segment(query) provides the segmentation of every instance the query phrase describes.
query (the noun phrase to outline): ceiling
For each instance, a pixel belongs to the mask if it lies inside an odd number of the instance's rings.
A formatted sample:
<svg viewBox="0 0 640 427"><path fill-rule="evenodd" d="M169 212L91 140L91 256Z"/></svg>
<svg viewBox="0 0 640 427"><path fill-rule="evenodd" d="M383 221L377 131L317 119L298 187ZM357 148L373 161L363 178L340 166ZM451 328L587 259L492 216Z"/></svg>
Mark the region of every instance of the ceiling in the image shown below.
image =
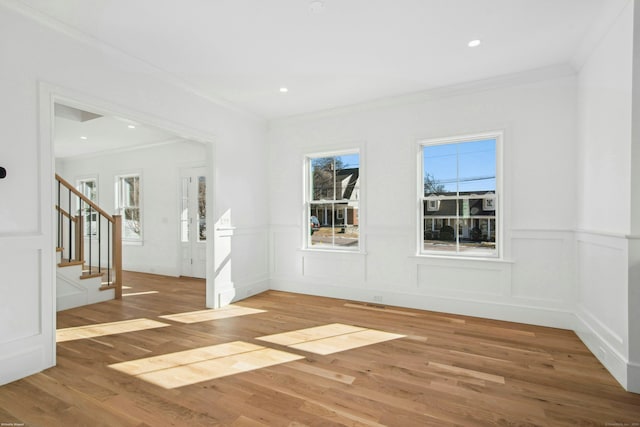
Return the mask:
<svg viewBox="0 0 640 427"><path fill-rule="evenodd" d="M120 117L104 116L63 105L55 104L54 144L55 158L62 158L111 152L118 150L128 150L141 147L182 141L172 134L159 129L137 123Z"/></svg>
<svg viewBox="0 0 640 427"><path fill-rule="evenodd" d="M344 106L574 61L589 30L603 15L603 11L613 0L257 0L130 0L126 2L110 0L20 0L22 4L153 66L204 95L228 103L266 119L274 119ZM480 46L471 49L467 44L474 39L482 40ZM281 87L289 88L287 93L279 92Z"/></svg>

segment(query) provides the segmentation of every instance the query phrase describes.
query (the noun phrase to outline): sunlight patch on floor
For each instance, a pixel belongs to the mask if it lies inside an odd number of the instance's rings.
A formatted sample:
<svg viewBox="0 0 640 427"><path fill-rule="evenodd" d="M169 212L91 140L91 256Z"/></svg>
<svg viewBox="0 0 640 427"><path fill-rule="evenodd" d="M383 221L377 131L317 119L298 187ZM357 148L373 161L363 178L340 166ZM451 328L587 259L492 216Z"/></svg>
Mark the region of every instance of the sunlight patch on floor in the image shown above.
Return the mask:
<svg viewBox="0 0 640 427"><path fill-rule="evenodd" d="M82 326L60 329L56 330L56 342L64 342L74 340L90 338L138 331L150 329L170 326L169 324L148 319L135 319L130 320Z"/></svg>
<svg viewBox="0 0 640 427"><path fill-rule="evenodd" d="M217 309L211 309L189 312L159 316L161 318L182 323L194 323L228 318L266 312L263 310L256 309L232 305Z"/></svg>
<svg viewBox="0 0 640 427"><path fill-rule="evenodd" d="M259 337L256 339L260 340L318 354L325 355L361 347L382 342L405 337L405 335L395 334L381 331L336 323L322 326L304 329L283 333Z"/></svg>
<svg viewBox="0 0 640 427"><path fill-rule="evenodd" d="M199 348L109 365L111 368L154 384L167 389L171 389L223 377L302 359L302 356L268 348L240 341Z"/></svg>
<svg viewBox="0 0 640 427"><path fill-rule="evenodd" d="M122 296L125 297L142 295L155 294L160 293L157 291L146 291L144 292L140 292L123 294Z"/></svg>

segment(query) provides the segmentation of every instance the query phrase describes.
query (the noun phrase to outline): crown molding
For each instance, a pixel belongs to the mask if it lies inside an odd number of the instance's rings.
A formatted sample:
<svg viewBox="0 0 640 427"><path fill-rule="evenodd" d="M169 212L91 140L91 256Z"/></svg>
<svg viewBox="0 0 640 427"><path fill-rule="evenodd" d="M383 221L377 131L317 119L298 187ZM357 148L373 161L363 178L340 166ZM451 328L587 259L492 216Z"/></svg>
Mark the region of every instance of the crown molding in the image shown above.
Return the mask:
<svg viewBox="0 0 640 427"><path fill-rule="evenodd" d="M553 79L577 75L575 69L570 63L562 63L545 67L479 80L424 90L396 96L392 96L336 108L270 120L269 123L275 127L279 124L291 123L330 117L404 105L422 103L450 97L470 94Z"/></svg>
<svg viewBox="0 0 640 427"><path fill-rule="evenodd" d="M115 154L149 149L167 145L184 143L201 144L204 146L204 143L196 141L179 138L172 138L164 140L130 147L122 147L86 153L64 156L55 156L55 158L63 161L72 160L76 160L94 158Z"/></svg>
<svg viewBox="0 0 640 427"><path fill-rule="evenodd" d="M586 63L593 52L601 43L621 16L625 9L633 4L634 0L608 0L603 2L599 16L600 16L592 25L582 39L571 61L572 64L576 70L580 71Z"/></svg>

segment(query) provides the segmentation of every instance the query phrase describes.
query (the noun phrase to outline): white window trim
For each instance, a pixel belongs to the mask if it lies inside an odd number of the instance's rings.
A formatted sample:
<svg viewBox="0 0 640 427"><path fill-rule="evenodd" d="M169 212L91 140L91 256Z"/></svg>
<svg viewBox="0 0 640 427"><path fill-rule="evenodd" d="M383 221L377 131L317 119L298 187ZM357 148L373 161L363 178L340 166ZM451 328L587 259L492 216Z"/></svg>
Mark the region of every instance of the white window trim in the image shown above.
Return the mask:
<svg viewBox="0 0 640 427"><path fill-rule="evenodd" d="M140 238L138 239L124 238L124 230L122 233L122 242L126 245L143 245L144 241L144 221L143 200L144 196L143 185L143 176L141 171L134 171L132 172L120 173L114 176L114 203L115 215L122 215L122 224L124 228L124 217L123 212L120 212L121 207L119 207L120 201L119 199L120 195L119 182L121 178L134 177L138 177L140 190L139 195L139 204L138 208L140 213Z"/></svg>
<svg viewBox="0 0 640 427"><path fill-rule="evenodd" d="M100 206L99 201L100 196L99 181L97 173L92 175L85 175L76 177L75 184L75 188L83 194L85 193L81 189L81 183L89 181L95 181L96 189L96 199L92 201L97 205ZM86 224L86 218L84 227L83 234L84 239L95 239L95 234L87 233Z"/></svg>
<svg viewBox="0 0 640 427"><path fill-rule="evenodd" d="M77 188L79 192L80 191L78 187L79 187L82 182L86 182L92 180L96 182L96 200L93 201L98 205L99 205L100 194L99 183L99 178L97 174L93 174L95 175L85 175L76 177L75 184L76 190Z"/></svg>
<svg viewBox="0 0 640 427"><path fill-rule="evenodd" d="M358 229L359 231L357 247L353 247L342 248L334 246L320 247L315 247L311 245L311 239L309 231L311 196L312 191L310 178L311 164L311 159L322 157L331 157L354 154L358 154L359 158L359 178L363 177L364 150L361 144L354 144L348 148L323 151L315 151L303 154L303 212L302 219L303 227L301 247L301 251L333 253L347 253L364 254L364 219L367 216L362 213L363 200L365 193L365 180L360 178L358 194ZM339 199L335 199L330 201L335 203ZM344 202L350 202L345 199Z"/></svg>
<svg viewBox="0 0 640 427"><path fill-rule="evenodd" d="M504 173L503 161L504 155L503 148L504 130L497 130L440 138L424 139L417 141L416 148L417 167L416 172L416 227L416 257L459 259L486 260L504 260L505 248L504 230L505 216L505 209L503 181ZM493 198L498 202L495 216L497 220L496 240L497 250L492 254L446 253L424 250L424 223L422 215L422 202L424 195L423 173L424 169L423 147L429 146L485 140L494 138L496 142L496 190ZM446 197L438 197L442 200Z"/></svg>

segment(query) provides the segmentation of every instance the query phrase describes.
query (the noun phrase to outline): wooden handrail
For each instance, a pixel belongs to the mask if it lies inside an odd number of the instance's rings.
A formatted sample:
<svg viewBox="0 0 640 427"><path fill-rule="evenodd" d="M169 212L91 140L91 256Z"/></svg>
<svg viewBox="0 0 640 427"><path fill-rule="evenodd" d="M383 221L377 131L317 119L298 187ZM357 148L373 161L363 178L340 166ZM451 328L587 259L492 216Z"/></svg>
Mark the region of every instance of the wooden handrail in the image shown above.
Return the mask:
<svg viewBox="0 0 640 427"><path fill-rule="evenodd" d="M114 218L89 199L86 196L76 189L69 183L57 174L55 174L56 179L64 186L73 193L99 213L112 223L114 223Z"/></svg>
<svg viewBox="0 0 640 427"><path fill-rule="evenodd" d="M58 206L56 206L56 210L60 211L62 214L64 216L70 219L71 221L76 222L77 222L77 217L75 217L71 215L66 211L62 208Z"/></svg>

